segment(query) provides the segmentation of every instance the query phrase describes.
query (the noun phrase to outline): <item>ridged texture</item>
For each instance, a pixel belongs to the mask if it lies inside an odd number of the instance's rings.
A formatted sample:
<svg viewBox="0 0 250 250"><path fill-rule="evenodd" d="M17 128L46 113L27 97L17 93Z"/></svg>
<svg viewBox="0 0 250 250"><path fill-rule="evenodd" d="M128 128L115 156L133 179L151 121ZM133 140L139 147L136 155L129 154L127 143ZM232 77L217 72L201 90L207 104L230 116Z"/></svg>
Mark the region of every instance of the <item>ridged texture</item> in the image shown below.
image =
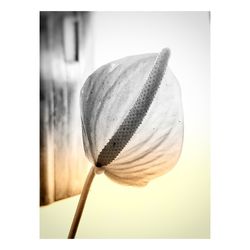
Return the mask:
<svg viewBox="0 0 250 250"><path fill-rule="evenodd" d="M144 185L150 180L155 177L163 174L175 165L179 157L182 145L183 135L183 117L180 90L176 79L167 66L169 50L164 48L157 58L157 54L150 54L134 56L121 59L110 63L100 68L96 71L88 78L81 91L81 114L84 148L87 156L96 166L104 168L104 173L112 179L120 183L139 186Z"/></svg>
<svg viewBox="0 0 250 250"><path fill-rule="evenodd" d="M100 153L97 160L96 166L99 167L107 165L112 162L126 145L133 135L141 123L149 108L151 104L165 72L169 56L169 50L164 49L158 57L153 68L150 73L148 78L135 103L124 120L115 133Z"/></svg>

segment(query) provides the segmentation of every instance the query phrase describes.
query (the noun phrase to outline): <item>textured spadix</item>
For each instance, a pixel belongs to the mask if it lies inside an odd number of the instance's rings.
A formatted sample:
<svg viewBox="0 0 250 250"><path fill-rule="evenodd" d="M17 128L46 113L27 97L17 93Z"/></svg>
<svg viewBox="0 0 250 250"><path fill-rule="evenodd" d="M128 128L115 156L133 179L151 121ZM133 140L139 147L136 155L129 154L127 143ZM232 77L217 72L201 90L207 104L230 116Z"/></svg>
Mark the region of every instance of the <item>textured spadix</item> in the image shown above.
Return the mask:
<svg viewBox="0 0 250 250"><path fill-rule="evenodd" d="M83 139L85 152L90 161L96 166L104 170L104 173L112 179L120 183L139 186L144 185L150 180L165 173L176 164L181 151L183 138L183 116L180 89L177 81L167 65L169 57L169 49L163 49L160 54L146 54L127 57L107 64L96 70L86 81L81 91L81 115Z"/></svg>

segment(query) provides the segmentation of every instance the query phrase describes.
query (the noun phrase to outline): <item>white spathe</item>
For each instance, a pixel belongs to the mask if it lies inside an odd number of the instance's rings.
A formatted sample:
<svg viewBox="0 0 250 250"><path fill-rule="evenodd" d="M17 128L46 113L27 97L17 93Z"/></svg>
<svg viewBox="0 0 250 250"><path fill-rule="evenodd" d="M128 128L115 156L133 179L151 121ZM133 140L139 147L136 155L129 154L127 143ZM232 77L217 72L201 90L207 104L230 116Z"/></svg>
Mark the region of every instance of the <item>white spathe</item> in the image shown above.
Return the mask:
<svg viewBox="0 0 250 250"><path fill-rule="evenodd" d="M126 184L136 186L141 186L145 185L152 179L165 173L173 167L177 162L181 152L183 140L183 114L180 88L177 80L169 68L170 67L166 67L164 76L149 108L140 125L127 144L111 163L101 168L108 177L122 184ZM82 123L83 141L85 152L89 160L95 165L99 154L112 137L117 131L139 96L157 59L162 54L144 54L124 58L114 61L103 66L96 70L86 81L81 91L81 115Z"/></svg>

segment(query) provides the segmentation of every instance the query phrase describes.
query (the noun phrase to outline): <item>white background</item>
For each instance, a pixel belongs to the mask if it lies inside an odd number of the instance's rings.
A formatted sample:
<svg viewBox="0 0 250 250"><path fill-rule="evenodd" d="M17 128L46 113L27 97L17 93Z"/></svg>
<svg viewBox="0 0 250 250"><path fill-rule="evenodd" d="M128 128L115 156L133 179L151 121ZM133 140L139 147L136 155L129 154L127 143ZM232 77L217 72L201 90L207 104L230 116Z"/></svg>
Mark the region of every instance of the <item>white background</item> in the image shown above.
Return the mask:
<svg viewBox="0 0 250 250"><path fill-rule="evenodd" d="M71 0L67 5L65 1L41 1L41 4L34 4L34 1L9 1L8 6L1 4L1 58L1 96L0 100L1 114L1 191L1 235L1 249L14 249L22 247L37 249L52 249L56 248L65 249L72 247L79 249L95 247L104 248L140 248L143 243L143 248L198 249L249 249L249 231L250 217L249 192L250 188L249 139L249 75L249 15L247 5L242 1L238 1L234 4L228 1L218 5L217 1L201 4L200 1L167 3L161 5L155 0L150 6L143 3L132 1L130 5L125 7L126 10L212 10L212 63L212 113L212 205L211 240L183 240L117 241L112 240L98 241L79 241L39 240L39 212L37 208L39 202L38 191L39 172L37 168L39 161L39 111L39 47L39 29L38 31L39 10L75 10L96 9L111 10L110 6L121 11L122 2L101 5L96 3L92 6L80 1L76 5Z"/></svg>

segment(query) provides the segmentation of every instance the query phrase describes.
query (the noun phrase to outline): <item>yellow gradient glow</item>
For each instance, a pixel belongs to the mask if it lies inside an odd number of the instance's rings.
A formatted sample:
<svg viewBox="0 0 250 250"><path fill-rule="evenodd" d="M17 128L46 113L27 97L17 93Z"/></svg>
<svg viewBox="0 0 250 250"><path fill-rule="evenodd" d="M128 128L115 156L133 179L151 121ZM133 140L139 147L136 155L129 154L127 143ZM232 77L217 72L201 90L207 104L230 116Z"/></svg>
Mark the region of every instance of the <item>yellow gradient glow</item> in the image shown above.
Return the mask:
<svg viewBox="0 0 250 250"><path fill-rule="evenodd" d="M105 175L97 175L93 182L76 238L209 238L210 212L209 181L209 153L208 144L204 144L193 150L189 150L184 148L182 156L176 167L167 174L152 181L146 187L140 188L123 186L112 182ZM46 207L42 207L40 211L41 221L41 238L66 238L79 199L79 195L75 197L60 201ZM196 151L196 155L192 154Z"/></svg>

